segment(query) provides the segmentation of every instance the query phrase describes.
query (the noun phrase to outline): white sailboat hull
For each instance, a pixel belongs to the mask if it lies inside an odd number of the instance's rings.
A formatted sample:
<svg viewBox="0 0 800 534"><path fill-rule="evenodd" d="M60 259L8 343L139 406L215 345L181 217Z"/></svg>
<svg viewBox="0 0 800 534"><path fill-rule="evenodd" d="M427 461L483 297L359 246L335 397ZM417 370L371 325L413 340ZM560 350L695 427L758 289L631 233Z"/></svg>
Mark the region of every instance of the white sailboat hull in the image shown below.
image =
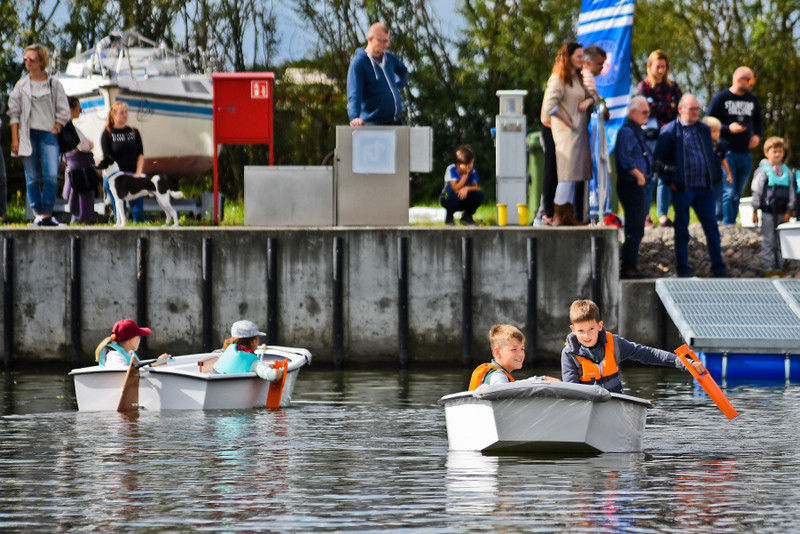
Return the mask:
<svg viewBox="0 0 800 534"><path fill-rule="evenodd" d="M210 170L213 165L213 141L212 118L213 85L209 75L190 71L188 57L167 48L164 43L155 43L134 32L113 32L86 52L77 54L68 63L66 70L59 78L67 94L80 98L83 110L83 115L73 122L94 144L94 154L98 160L103 156L99 138L106 124L110 107L117 100L127 102L129 109L129 124L140 131L144 147L145 174L195 175Z"/></svg>

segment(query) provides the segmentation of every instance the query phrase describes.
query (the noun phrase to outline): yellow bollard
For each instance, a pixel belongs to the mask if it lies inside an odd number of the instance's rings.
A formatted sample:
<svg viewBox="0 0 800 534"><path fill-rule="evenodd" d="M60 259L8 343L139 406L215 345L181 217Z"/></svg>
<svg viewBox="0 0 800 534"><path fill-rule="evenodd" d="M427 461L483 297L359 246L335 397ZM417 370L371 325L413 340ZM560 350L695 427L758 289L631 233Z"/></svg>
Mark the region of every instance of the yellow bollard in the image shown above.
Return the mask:
<svg viewBox="0 0 800 534"><path fill-rule="evenodd" d="M497 222L499 226L507 226L507 204L497 204Z"/></svg>
<svg viewBox="0 0 800 534"><path fill-rule="evenodd" d="M528 224L528 208L527 204L517 204L518 216L518 224L522 226Z"/></svg>

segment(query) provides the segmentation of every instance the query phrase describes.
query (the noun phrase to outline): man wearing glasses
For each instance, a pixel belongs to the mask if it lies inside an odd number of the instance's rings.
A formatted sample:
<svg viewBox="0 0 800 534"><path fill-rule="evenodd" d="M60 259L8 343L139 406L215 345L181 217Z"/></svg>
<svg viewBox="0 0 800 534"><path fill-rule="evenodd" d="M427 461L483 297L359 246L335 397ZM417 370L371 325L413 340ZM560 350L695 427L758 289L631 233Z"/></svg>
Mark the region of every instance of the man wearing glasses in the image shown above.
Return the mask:
<svg viewBox="0 0 800 534"><path fill-rule="evenodd" d="M652 179L653 169L653 159L646 142L643 128L647 123L651 111L646 97L636 95L630 100L628 116L618 133L615 152L618 173L617 188L618 197L623 206L625 214L625 223L624 227L625 239L622 249L620 274L622 278L638 278L642 276L638 268L639 247L644 235L645 220L649 210L648 181Z"/></svg>
<svg viewBox="0 0 800 534"><path fill-rule="evenodd" d="M369 29L367 47L357 50L349 66L347 82L348 112L351 126L376 125L402 125L402 103L400 91L407 84L408 70L400 59L389 51L390 37L389 29L385 24L375 23Z"/></svg>
<svg viewBox="0 0 800 534"><path fill-rule="evenodd" d="M722 179L722 169L715 159L709 126L699 121L700 107L697 97L685 93L678 104L679 117L662 128L657 141L654 156L656 170L670 189L675 214L674 225L674 243L676 259L676 271L679 278L693 275L688 261L689 225L689 211L693 208L705 233L711 265L712 276L727 277L726 270L722 257L720 234L715 215L715 200L714 185Z"/></svg>
<svg viewBox="0 0 800 534"><path fill-rule="evenodd" d="M721 91L712 98L706 115L715 117L722 122L721 136L728 141L730 147L726 157L733 175L733 184L725 184L722 197L723 211L723 225L734 225L739 209L739 202L750 176L752 161L750 150L758 146L763 130L762 117L758 98L752 93L755 81L753 72L750 68L742 66L735 70L731 87Z"/></svg>

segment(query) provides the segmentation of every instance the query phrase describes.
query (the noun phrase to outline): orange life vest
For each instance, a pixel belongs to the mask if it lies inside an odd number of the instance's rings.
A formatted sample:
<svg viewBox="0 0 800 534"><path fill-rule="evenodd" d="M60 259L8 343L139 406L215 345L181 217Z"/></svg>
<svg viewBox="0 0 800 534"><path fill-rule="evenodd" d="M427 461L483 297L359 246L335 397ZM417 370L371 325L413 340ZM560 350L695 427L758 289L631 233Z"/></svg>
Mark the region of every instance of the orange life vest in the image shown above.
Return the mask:
<svg viewBox="0 0 800 534"><path fill-rule="evenodd" d="M599 365L591 360L574 354L574 356L580 364L582 368L582 374L579 380L583 383L593 383L598 382L602 383L608 381L608 378L618 374L619 370L616 360L613 336L611 332L606 331L605 355L603 361Z"/></svg>
<svg viewBox="0 0 800 534"><path fill-rule="evenodd" d="M514 380L510 373L503 368L490 362L491 363L484 363L480 365L473 371L468 390L470 391L474 390L483 383L483 381L487 373L492 370L502 370L512 383Z"/></svg>

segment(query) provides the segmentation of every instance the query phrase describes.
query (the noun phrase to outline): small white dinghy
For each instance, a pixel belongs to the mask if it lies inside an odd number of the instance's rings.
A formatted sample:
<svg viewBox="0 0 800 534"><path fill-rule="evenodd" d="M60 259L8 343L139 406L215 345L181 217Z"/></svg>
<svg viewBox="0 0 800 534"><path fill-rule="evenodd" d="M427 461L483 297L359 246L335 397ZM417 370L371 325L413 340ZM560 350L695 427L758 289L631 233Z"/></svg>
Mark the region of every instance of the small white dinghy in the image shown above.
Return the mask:
<svg viewBox="0 0 800 534"><path fill-rule="evenodd" d="M311 363L311 354L307 349L276 346L268 346L258 352L264 361L286 362L285 377L283 381L269 382L260 378L253 372L233 374L217 374L210 372L221 352L204 353L174 357L162 365L150 365L146 363L138 369L138 399L136 408L147 411L180 410L248 409L256 407L265 407L271 388L280 388L280 396L279 407L290 406L293 391L300 368ZM100 366L92 366L72 370L69 374L73 376L79 411L117 411L121 404L121 396L129 369L111 369ZM157 360L147 360L153 364Z"/></svg>
<svg viewBox="0 0 800 534"><path fill-rule="evenodd" d="M555 381L535 377L506 384L482 385L474 390L444 396L438 402L444 406L449 446L450 450L479 451L486 453L526 452L543 453L580 453L641 452L647 409L653 406L648 400L610 392L601 387Z"/></svg>
<svg viewBox="0 0 800 534"><path fill-rule="evenodd" d="M800 259L800 222L790 222L778 225L777 229L779 236L782 256L786 259Z"/></svg>

